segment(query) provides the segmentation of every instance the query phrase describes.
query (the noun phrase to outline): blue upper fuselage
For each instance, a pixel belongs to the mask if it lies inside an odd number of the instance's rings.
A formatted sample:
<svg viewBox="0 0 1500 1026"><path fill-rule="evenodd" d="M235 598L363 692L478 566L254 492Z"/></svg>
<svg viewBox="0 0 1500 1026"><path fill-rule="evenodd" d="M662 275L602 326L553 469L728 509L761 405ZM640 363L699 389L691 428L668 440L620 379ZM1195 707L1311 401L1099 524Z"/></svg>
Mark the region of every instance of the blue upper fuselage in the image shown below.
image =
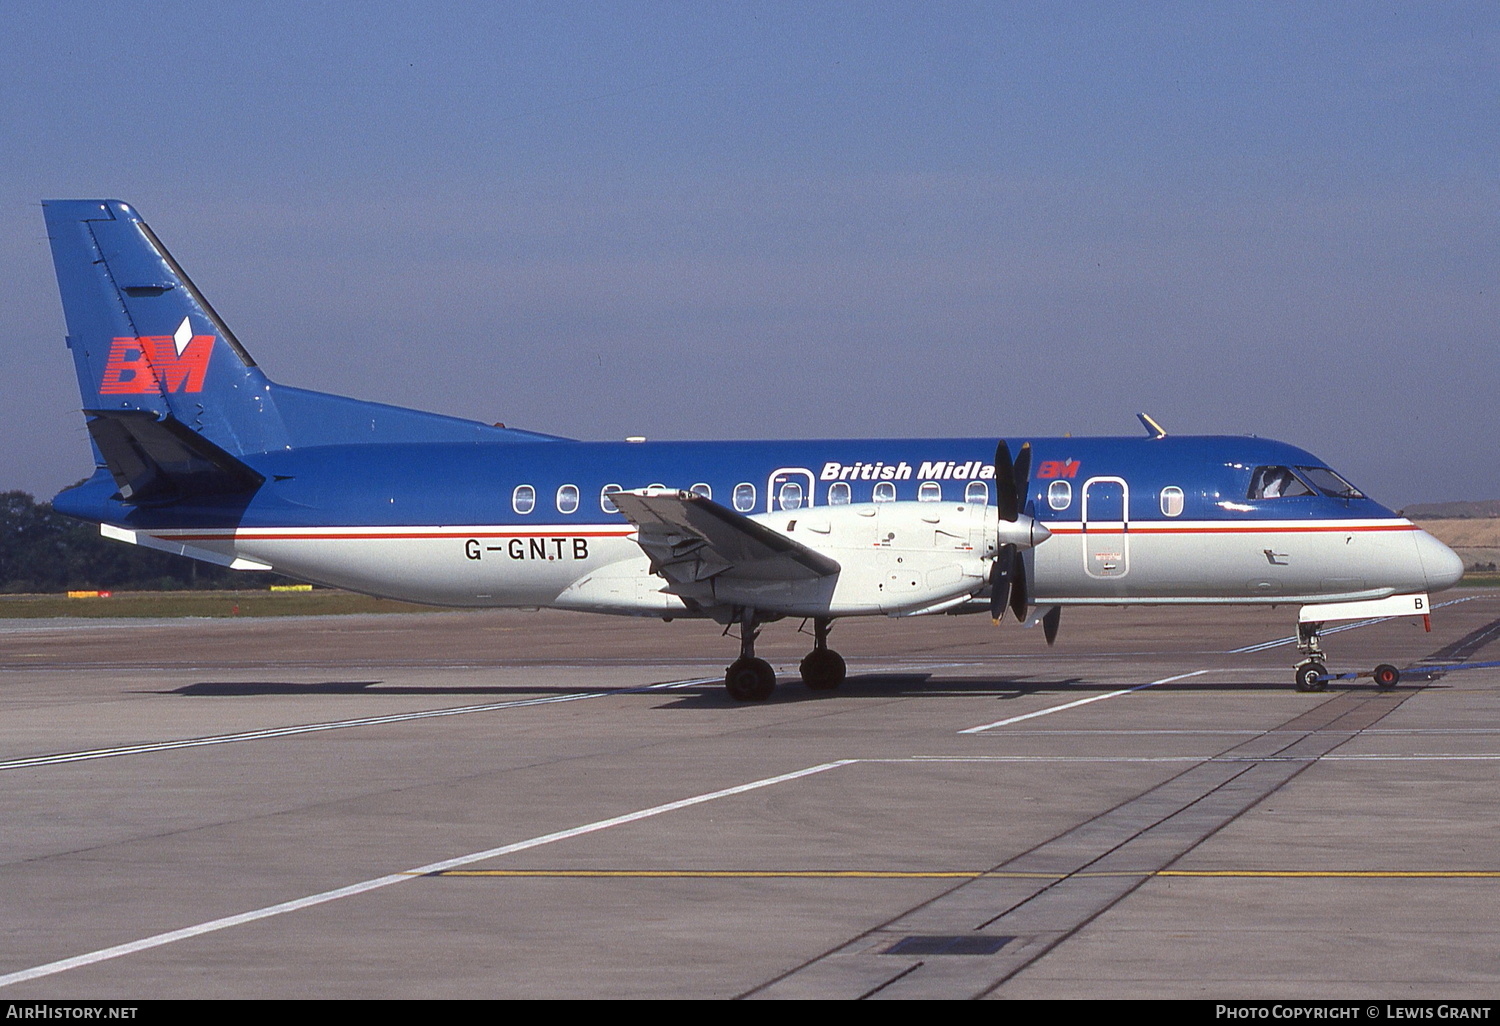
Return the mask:
<svg viewBox="0 0 1500 1026"><path fill-rule="evenodd" d="M242 456L239 458L267 478L255 493L203 503L137 507L115 499L116 485L102 470L84 484L59 494L54 505L61 513L134 528L622 524L625 518L602 507L601 492L607 485L627 490L659 485L683 490L707 484L715 501L748 514L779 509L779 488L788 481L802 486L801 505L830 503L830 487L854 504L888 497L914 502L923 483L935 484L942 501L965 501L971 481L985 481L987 501L994 502L994 439L854 439L738 442L442 442L316 446ZM1251 478L1258 466L1326 467L1322 460L1295 446L1258 437L1175 436L1033 439L1029 494L1023 502L1041 522L1079 520L1076 498L1059 508L1055 500L1096 478L1122 478L1127 489L1130 522L1167 520L1163 489L1181 489L1179 520L1244 521L1394 518L1393 512L1370 499L1307 495L1250 499ZM518 512L517 487L530 486L534 497L530 512ZM577 488L577 504L573 512L563 488ZM1008 440L1013 454L1024 440Z"/></svg>

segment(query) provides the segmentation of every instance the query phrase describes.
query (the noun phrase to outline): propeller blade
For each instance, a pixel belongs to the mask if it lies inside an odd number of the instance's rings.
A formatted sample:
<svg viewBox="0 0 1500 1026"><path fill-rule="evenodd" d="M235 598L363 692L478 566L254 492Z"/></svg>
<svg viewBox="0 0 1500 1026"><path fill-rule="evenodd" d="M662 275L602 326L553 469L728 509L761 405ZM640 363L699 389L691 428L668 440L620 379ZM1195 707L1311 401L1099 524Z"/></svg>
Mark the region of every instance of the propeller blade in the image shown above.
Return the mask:
<svg viewBox="0 0 1500 1026"><path fill-rule="evenodd" d="M1022 446L1012 469L1012 474L1015 488L1018 496L1025 496L1028 492L1032 451L1031 443L1026 441Z"/></svg>
<svg viewBox="0 0 1500 1026"><path fill-rule="evenodd" d="M1016 549L1014 545L1007 544L1000 547L991 566L990 579L991 596L990 601L990 611L993 621L998 624L1002 618L1009 599L1011 581Z"/></svg>
<svg viewBox="0 0 1500 1026"><path fill-rule="evenodd" d="M1050 646L1054 644L1060 621L1061 606L1051 606L1043 616L1042 623L1046 643Z"/></svg>
<svg viewBox="0 0 1500 1026"><path fill-rule="evenodd" d="M1010 595L1010 607L1014 613L1018 622L1025 622L1028 603L1028 592L1025 563L1024 559L1015 559L1014 564L1013 578Z"/></svg>
<svg viewBox="0 0 1500 1026"><path fill-rule="evenodd" d="M997 512L1001 520L1015 522L1019 513L1019 495L1016 485L1011 456L1007 443L1002 438L998 443L994 460Z"/></svg>

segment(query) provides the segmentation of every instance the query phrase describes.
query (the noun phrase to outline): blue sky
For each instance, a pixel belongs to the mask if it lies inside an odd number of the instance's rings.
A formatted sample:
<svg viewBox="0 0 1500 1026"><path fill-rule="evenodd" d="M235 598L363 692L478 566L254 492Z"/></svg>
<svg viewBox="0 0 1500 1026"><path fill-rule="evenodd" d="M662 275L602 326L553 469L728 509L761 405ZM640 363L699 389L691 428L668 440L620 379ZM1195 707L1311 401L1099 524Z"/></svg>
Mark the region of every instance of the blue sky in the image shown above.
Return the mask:
<svg viewBox="0 0 1500 1026"><path fill-rule="evenodd" d="M135 204L275 380L585 438L1131 434L1143 409L1176 433L1266 434L1310 448L1387 504L1499 497L1500 8L1492 3L895 4L861 3L44 4L10 0L0 50L0 253L10 286L0 317L10 444L0 451L0 486L48 494L86 474L89 460L38 203L49 197L116 197Z"/></svg>

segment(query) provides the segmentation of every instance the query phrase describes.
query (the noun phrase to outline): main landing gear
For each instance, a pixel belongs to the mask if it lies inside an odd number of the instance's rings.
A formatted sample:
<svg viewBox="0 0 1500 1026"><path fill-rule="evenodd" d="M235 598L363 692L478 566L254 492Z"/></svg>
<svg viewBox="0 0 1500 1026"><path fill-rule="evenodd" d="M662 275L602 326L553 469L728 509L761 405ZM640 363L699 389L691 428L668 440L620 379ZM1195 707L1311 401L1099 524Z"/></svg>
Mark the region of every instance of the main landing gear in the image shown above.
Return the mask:
<svg viewBox="0 0 1500 1026"><path fill-rule="evenodd" d="M815 648L800 662L799 669L803 682L812 690L830 690L839 686L846 677L846 665L842 656L827 646L827 638L832 622L832 618L814 618Z"/></svg>
<svg viewBox="0 0 1500 1026"><path fill-rule="evenodd" d="M1384 690L1394 688L1400 680L1400 673L1397 667L1391 664L1379 664L1372 672L1344 675L1329 675L1326 664L1326 657L1320 645L1320 633L1324 625L1323 621L1298 623L1298 648L1304 658L1295 665L1294 678L1296 689L1300 692L1325 692L1329 680L1336 676L1371 677L1378 688Z"/></svg>
<svg viewBox="0 0 1500 1026"><path fill-rule="evenodd" d="M746 609L740 620L741 656L726 669L725 685L730 697L737 701L763 701L770 697L776 686L775 671L768 662L755 656L754 646L763 621L756 616L755 611ZM813 618L815 647L799 664L802 681L812 690L832 690L846 679L846 665L842 656L828 647L827 640L833 618Z"/></svg>
<svg viewBox="0 0 1500 1026"><path fill-rule="evenodd" d="M739 658L726 668L725 685L730 697L738 701L764 701L773 693L776 683L774 670L768 662L754 656L754 643L760 631L761 621L756 618L754 610L746 610L741 621L741 653Z"/></svg>

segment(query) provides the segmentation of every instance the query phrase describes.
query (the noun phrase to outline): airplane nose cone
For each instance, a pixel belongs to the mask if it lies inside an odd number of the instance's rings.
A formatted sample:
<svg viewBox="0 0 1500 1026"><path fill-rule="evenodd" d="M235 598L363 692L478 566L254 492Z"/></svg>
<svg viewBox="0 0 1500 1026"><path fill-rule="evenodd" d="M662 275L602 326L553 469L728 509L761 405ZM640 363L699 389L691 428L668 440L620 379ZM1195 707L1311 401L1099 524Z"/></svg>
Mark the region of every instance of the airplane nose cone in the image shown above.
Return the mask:
<svg viewBox="0 0 1500 1026"><path fill-rule="evenodd" d="M1443 543L1425 531L1418 530L1415 534L1416 544L1429 591L1440 591L1456 585L1464 574L1464 566L1460 557Z"/></svg>

